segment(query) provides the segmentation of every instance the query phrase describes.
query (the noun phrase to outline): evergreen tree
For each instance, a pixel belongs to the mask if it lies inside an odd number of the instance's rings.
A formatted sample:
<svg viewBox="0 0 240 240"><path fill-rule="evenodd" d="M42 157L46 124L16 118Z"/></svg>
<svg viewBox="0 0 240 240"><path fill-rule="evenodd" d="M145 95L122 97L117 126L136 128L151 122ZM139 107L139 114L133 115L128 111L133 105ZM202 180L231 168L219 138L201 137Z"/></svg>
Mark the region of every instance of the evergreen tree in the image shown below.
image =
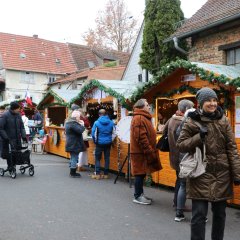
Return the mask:
<svg viewBox="0 0 240 240"><path fill-rule="evenodd" d="M140 56L140 65L154 75L156 74L160 67L166 64L179 58L187 58L184 55L175 49L173 41L167 43L163 43L164 40L171 36L176 30L176 24L185 19L182 11L180 7L180 0L147 0L147 1L144 17L144 26L142 48L142 52ZM180 47L186 48L186 42L181 41Z"/></svg>

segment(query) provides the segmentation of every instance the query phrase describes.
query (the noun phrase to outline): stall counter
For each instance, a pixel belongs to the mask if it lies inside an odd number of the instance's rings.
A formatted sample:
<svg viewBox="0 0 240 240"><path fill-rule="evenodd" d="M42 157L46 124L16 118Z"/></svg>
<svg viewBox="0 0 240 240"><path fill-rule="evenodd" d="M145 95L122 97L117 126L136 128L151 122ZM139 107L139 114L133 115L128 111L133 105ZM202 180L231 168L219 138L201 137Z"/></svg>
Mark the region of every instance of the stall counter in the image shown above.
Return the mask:
<svg viewBox="0 0 240 240"><path fill-rule="evenodd" d="M64 127L52 126L46 126L45 129L47 135L48 133L48 138L45 147L45 151L49 153L55 154L63 157L70 158L70 154L66 152L65 151L65 144L66 138L65 133L65 129Z"/></svg>

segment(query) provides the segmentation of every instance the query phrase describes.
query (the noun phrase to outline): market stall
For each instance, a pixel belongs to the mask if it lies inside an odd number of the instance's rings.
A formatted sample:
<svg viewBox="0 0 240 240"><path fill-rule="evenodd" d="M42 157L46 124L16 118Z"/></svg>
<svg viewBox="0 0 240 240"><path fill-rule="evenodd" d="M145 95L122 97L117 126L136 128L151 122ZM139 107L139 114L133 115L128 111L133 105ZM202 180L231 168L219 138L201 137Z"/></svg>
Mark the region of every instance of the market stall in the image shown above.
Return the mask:
<svg viewBox="0 0 240 240"><path fill-rule="evenodd" d="M69 157L69 154L65 150L65 141L66 139L65 134L64 123L68 115L69 103L79 92L79 90L64 90L58 89L60 90L49 90L41 101L38 105L38 109L43 112L44 120L44 130L48 137L45 146L45 150L46 152L54 154L65 157Z"/></svg>
<svg viewBox="0 0 240 240"><path fill-rule="evenodd" d="M72 99L71 104L74 103L81 105L84 110L88 113L90 122L91 122L91 127L98 118L98 113L99 109L104 108L107 112L109 116L116 124L119 120L127 115L129 106L126 101L126 100L136 88L132 86L127 82L115 80L114 81L108 80L93 80L85 84L82 89L78 96ZM117 171L126 157L128 147L126 143L123 142L116 138L112 146L110 157L110 170ZM89 143L88 156L89 164L95 165L94 153L95 145L89 137ZM125 166L122 172L126 174L127 166ZM101 161L102 165L105 161Z"/></svg>
<svg viewBox="0 0 240 240"><path fill-rule="evenodd" d="M140 98L145 98L152 104L154 111L153 115L156 129L158 132L158 139L161 135L162 125L176 112L178 102L183 99L188 99L192 101L196 104L195 95L197 91L202 87L209 87L215 90L218 96L220 106L224 109L225 113L229 119L233 129L238 147L240 149L240 85L240 69L236 67L231 66L217 65L201 63L192 63L182 60L170 64L162 69L159 74L160 77L156 78L153 82L146 84L142 89L138 89L132 96L131 101L134 102ZM163 168L160 172L155 173L152 177L154 182L160 184L167 186L174 186L176 179L175 172L169 165L169 153L160 152L160 157ZM240 204L240 187L234 187L234 198L231 203L236 204Z"/></svg>
<svg viewBox="0 0 240 240"><path fill-rule="evenodd" d="M32 102L32 104L31 105L27 103L25 99L10 99L0 102L0 108L3 109L8 109L9 106L10 108L10 103L14 101L14 102L18 102L21 107L21 108L25 113L25 115L29 118L27 119L31 120L34 114L34 110L36 107L36 103Z"/></svg>

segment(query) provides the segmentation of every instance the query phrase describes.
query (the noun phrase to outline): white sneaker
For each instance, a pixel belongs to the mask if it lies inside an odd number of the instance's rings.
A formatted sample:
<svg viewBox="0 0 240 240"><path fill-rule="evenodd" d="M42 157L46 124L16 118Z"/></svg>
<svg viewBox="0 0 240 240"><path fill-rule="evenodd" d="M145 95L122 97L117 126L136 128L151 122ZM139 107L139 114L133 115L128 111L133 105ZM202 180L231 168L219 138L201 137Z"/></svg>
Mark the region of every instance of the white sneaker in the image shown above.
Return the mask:
<svg viewBox="0 0 240 240"><path fill-rule="evenodd" d="M142 194L140 197L136 198L133 199L133 202L136 203L144 205L149 205L153 202L150 200L146 199L146 197Z"/></svg>

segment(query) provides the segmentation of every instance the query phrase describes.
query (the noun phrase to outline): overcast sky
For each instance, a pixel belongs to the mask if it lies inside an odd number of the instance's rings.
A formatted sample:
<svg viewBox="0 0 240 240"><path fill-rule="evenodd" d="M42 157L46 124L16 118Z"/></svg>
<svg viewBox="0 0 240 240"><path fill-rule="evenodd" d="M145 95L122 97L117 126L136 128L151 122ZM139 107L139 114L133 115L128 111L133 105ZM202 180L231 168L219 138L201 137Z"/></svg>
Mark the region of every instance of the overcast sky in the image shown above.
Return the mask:
<svg viewBox="0 0 240 240"><path fill-rule="evenodd" d="M1 0L0 27L0 32L10 33L28 36L35 34L42 38L54 41L78 43L83 43L81 38L82 34L88 30L89 27L94 28L95 21L98 11L103 10L108 0ZM181 0L181 6L186 18L190 17L208 0ZM143 15L145 0L125 0L126 4L133 17L140 20L143 20Z"/></svg>

